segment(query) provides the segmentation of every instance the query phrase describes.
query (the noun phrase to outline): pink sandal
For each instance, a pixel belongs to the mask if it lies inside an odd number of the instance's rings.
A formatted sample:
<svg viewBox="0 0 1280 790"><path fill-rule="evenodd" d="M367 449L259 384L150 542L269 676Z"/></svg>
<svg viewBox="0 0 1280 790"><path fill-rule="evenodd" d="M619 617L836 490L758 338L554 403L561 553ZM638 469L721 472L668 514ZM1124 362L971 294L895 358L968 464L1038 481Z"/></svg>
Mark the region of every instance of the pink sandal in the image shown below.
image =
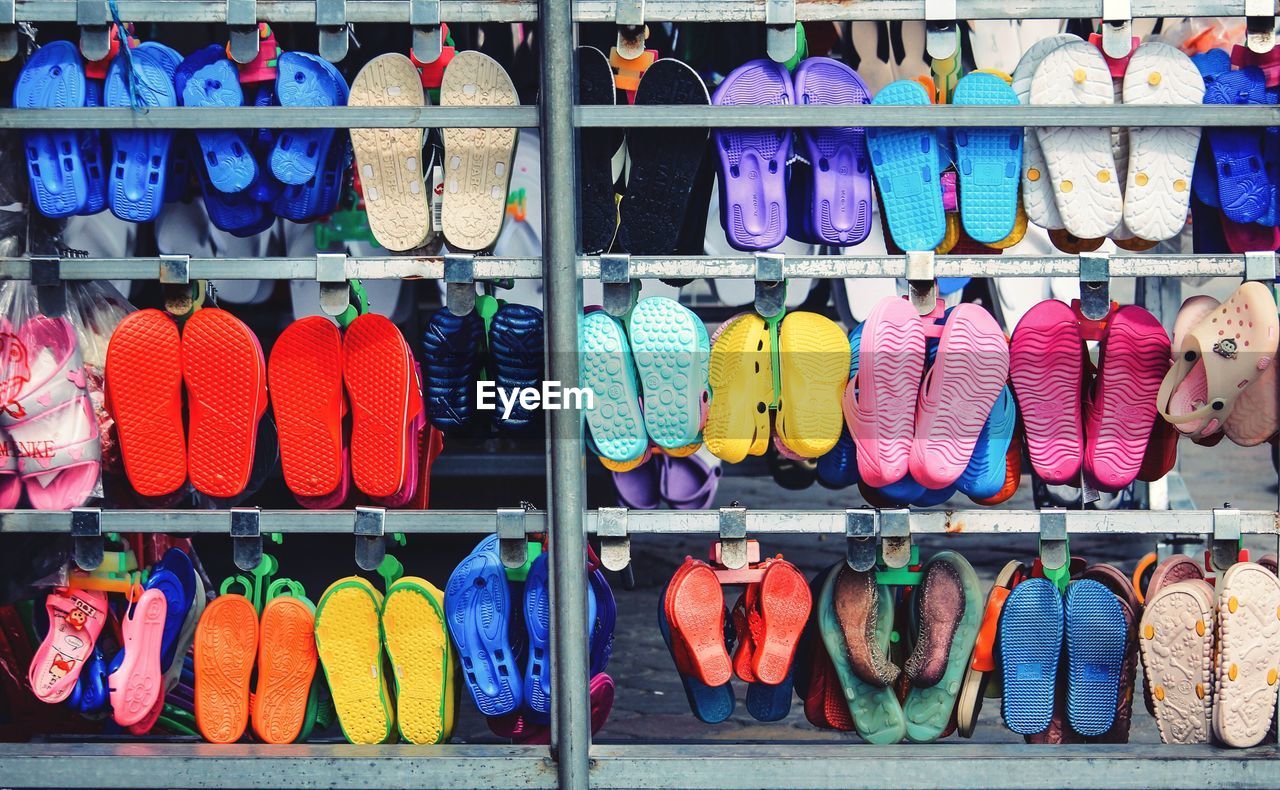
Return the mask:
<svg viewBox="0 0 1280 790"><path fill-rule="evenodd" d="M92 654L94 645L105 623L107 614L107 594L99 591L59 589L49 594L45 600L50 623L49 631L33 658L29 669L28 680L35 696L44 702L52 704L64 701L74 688L85 660Z"/></svg>
<svg viewBox="0 0 1280 790"><path fill-rule="evenodd" d="M1034 471L1048 484L1057 485L1078 482L1084 448L1081 413L1084 355L1083 339L1077 316L1069 306L1059 301L1049 300L1036 305L1024 315L1013 332L1010 353L1010 379L1024 425L1027 448Z"/></svg>
<svg viewBox="0 0 1280 790"><path fill-rule="evenodd" d="M167 607L164 593L158 589L151 589L143 592L122 624L124 658L118 669L109 676L110 698L115 722L125 728L145 720L163 689L162 669L160 665L162 640Z"/></svg>
<svg viewBox="0 0 1280 790"><path fill-rule="evenodd" d="M0 431L0 509L5 510L16 508L20 500L22 488L21 481L19 477L19 459L17 449L7 432Z"/></svg>
<svg viewBox="0 0 1280 790"><path fill-rule="evenodd" d="M861 478L867 485L878 488L897 482L907 474L915 430L916 407L925 360L925 331L917 311L904 299L894 296L883 299L875 305L864 324L859 357L859 371L846 387L843 403L844 415L857 449L857 460Z"/></svg>

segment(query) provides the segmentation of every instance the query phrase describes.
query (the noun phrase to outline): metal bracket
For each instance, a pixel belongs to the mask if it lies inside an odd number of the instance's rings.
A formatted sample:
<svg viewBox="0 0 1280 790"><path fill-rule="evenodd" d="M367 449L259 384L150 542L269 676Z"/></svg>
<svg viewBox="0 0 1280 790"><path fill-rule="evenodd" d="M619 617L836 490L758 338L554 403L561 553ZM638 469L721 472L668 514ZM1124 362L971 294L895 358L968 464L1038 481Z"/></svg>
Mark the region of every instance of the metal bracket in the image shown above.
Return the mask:
<svg viewBox="0 0 1280 790"><path fill-rule="evenodd" d="M257 0L226 0L226 23L229 29L229 53L233 61L242 64L249 64L258 57L260 41L257 10Z"/></svg>
<svg viewBox="0 0 1280 790"><path fill-rule="evenodd" d="M42 313L50 317L58 317L64 315L66 308L66 293L61 279L59 258L50 257L31 257L30 262L30 282L36 289L37 301Z"/></svg>
<svg viewBox="0 0 1280 790"><path fill-rule="evenodd" d="M385 525L386 509L380 507L358 506L355 510L354 532L355 540L355 561L360 568L367 571L375 571L383 561L385 554Z"/></svg>
<svg viewBox="0 0 1280 790"><path fill-rule="evenodd" d="M774 62L785 63L796 57L797 52L796 19L796 0L765 0L766 46L768 55Z"/></svg>
<svg viewBox="0 0 1280 790"><path fill-rule="evenodd" d="M635 305L638 294L638 284L633 281L630 275L630 255L625 253L618 254L603 254L599 256L600 280L602 285L604 310L611 315L621 317L627 315Z"/></svg>
<svg viewBox="0 0 1280 790"><path fill-rule="evenodd" d="M106 0L76 0L76 23L80 29L80 50L86 61L101 61L110 55L110 19Z"/></svg>
<svg viewBox="0 0 1280 790"><path fill-rule="evenodd" d="M928 315L935 310L938 294L935 270L935 253L931 251L906 252L905 274L908 284L910 302L920 315Z"/></svg>
<svg viewBox="0 0 1280 790"><path fill-rule="evenodd" d="M874 570L877 560L879 525L878 511L865 509L846 509L846 562L851 569L861 572Z"/></svg>
<svg viewBox="0 0 1280 790"><path fill-rule="evenodd" d="M497 534L499 541L499 554L504 568L521 568L528 560L528 545L526 521L526 510L522 507L515 508L498 508L497 513Z"/></svg>
<svg viewBox="0 0 1280 790"><path fill-rule="evenodd" d="M1245 0L1244 9L1246 20L1246 44L1249 50L1261 54L1271 51L1275 45L1275 30L1277 21L1276 17L1280 14L1280 4L1273 0Z"/></svg>
<svg viewBox="0 0 1280 790"><path fill-rule="evenodd" d="M346 255L342 253L317 253L316 258L316 279L319 285L319 298L322 311L327 315L335 317L342 315L351 304L350 288L346 274Z"/></svg>
<svg viewBox="0 0 1280 790"><path fill-rule="evenodd" d="M645 0L615 0L615 11L614 18L617 29L617 35L615 47L620 57L627 60L634 60L644 54L647 35L647 29L645 23Z"/></svg>
<svg viewBox="0 0 1280 790"><path fill-rule="evenodd" d="M348 30L346 0L316 0L315 5L316 24L319 30L318 53L327 61L338 62L345 58L348 50Z"/></svg>
<svg viewBox="0 0 1280 790"><path fill-rule="evenodd" d="M744 568L748 565L748 551L746 535L746 508L737 506L719 508L720 560L727 569L736 570Z"/></svg>
<svg viewBox="0 0 1280 790"><path fill-rule="evenodd" d="M1216 508L1212 510L1213 532L1211 541L1210 560L1214 572L1220 575L1239 560L1241 536L1240 525L1240 510L1232 508Z"/></svg>
<svg viewBox="0 0 1280 790"><path fill-rule="evenodd" d="M412 52L421 63L435 62L441 56L444 40L441 24L439 0L410 0L410 10L409 21L413 29Z"/></svg>
<svg viewBox="0 0 1280 790"><path fill-rule="evenodd" d="M879 530L881 541L881 553L886 567L892 569L906 568L910 563L912 545L910 527L910 511L906 509L888 509L879 511Z"/></svg>
<svg viewBox="0 0 1280 790"><path fill-rule="evenodd" d="M163 295L166 311L175 316L184 316L190 314L193 309L194 295L190 279L190 259L188 255L170 254L160 255L159 281Z"/></svg>
<svg viewBox="0 0 1280 790"><path fill-rule="evenodd" d="M232 508L230 512L230 535L232 539L233 561L236 567L244 571L251 571L261 563L263 554L262 538L260 528L260 509L256 508Z"/></svg>
<svg viewBox="0 0 1280 790"><path fill-rule="evenodd" d="M16 5L15 0L0 0L0 61L9 61L18 54L18 41L16 19Z"/></svg>
<svg viewBox="0 0 1280 790"><path fill-rule="evenodd" d="M952 58L956 54L958 43L957 0L926 0L925 5L926 39L926 52L932 59L941 60Z"/></svg>
<svg viewBox="0 0 1280 790"><path fill-rule="evenodd" d="M446 296L448 309L453 315L466 316L475 310L475 300L474 255L462 253L447 253L444 257L444 277L446 285Z"/></svg>
<svg viewBox="0 0 1280 790"><path fill-rule="evenodd" d="M1065 508L1047 508L1040 511L1040 525L1039 556L1044 567L1050 569L1057 569L1069 567L1070 561Z"/></svg>
<svg viewBox="0 0 1280 790"><path fill-rule="evenodd" d="M101 528L101 508L72 508L71 515L71 534L73 546L73 558L76 566L86 571L92 571L102 564L104 556L104 545Z"/></svg>
<svg viewBox="0 0 1280 790"><path fill-rule="evenodd" d="M1103 320L1110 311L1109 281L1110 277L1109 268L1110 254L1105 252L1089 252L1079 254L1079 262L1081 294L1081 311L1085 318L1092 320Z"/></svg>
<svg viewBox="0 0 1280 790"><path fill-rule="evenodd" d="M1103 53L1112 58L1120 59L1129 55L1132 47L1132 13L1130 0L1102 0L1102 37Z"/></svg>
<svg viewBox="0 0 1280 790"><path fill-rule="evenodd" d="M1257 281L1265 283L1269 287L1274 286L1277 276L1277 256L1275 251L1266 250L1262 251L1249 251L1244 253L1245 265L1245 281Z"/></svg>
<svg viewBox="0 0 1280 790"><path fill-rule="evenodd" d="M784 276L785 255L781 253L756 252L755 257L755 297L754 306L756 313L765 318L771 318L780 314L785 309L786 287Z"/></svg>
<svg viewBox="0 0 1280 790"><path fill-rule="evenodd" d="M600 560L603 567L611 571L621 571L630 564L630 539L628 529L628 509L624 507L606 507L598 509L596 528L596 533L600 541Z"/></svg>

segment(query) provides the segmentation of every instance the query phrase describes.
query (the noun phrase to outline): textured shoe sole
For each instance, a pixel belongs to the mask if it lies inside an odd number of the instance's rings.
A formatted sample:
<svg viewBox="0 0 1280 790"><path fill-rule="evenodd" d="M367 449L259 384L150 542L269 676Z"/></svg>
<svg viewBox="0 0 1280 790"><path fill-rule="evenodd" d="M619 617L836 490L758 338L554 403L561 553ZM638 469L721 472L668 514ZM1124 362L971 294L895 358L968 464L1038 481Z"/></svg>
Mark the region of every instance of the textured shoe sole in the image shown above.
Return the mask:
<svg viewBox="0 0 1280 790"><path fill-rule="evenodd" d="M182 408L182 345L176 324L163 311L144 309L126 316L112 334L105 361L105 376L111 411L115 421L126 472L132 486L141 496L154 497L169 495L183 485L187 478L187 447Z"/></svg>
<svg viewBox="0 0 1280 790"><path fill-rule="evenodd" d="M164 594L157 589L145 591L134 606L133 615L123 623L123 649L126 655L119 668L108 677L114 722L124 727L138 723L148 716L163 690L162 670L160 663L164 624L167 606Z"/></svg>
<svg viewBox="0 0 1280 790"><path fill-rule="evenodd" d="M1010 378L1023 421L1028 452L1035 472L1048 483L1054 485L1078 482L1083 453L1083 439L1081 425L1081 394L1083 367L1081 334L1074 313L1066 305L1056 302L1046 302L1026 314L1013 333L1010 348Z"/></svg>
<svg viewBox="0 0 1280 790"><path fill-rule="evenodd" d="M213 743L231 743L240 739L249 723L250 713L249 696L251 675L257 650L259 624L257 614L250 600L238 595L222 595L209 603L197 626L194 645L195 713L197 724L204 738Z"/></svg>
<svg viewBox="0 0 1280 790"><path fill-rule="evenodd" d="M391 251L404 251L420 246L430 233L430 215L422 163L423 129L351 129L351 140L371 231L378 243ZM409 59L397 53L388 53L371 60L358 74L352 84L348 105L367 107L422 107L428 104L418 72Z"/></svg>
<svg viewBox="0 0 1280 790"><path fill-rule="evenodd" d="M708 566L699 565L673 579L669 587L665 601L666 611L673 639L684 644L688 649L687 655L691 668L702 683L715 688L728 683L733 674L731 658L726 651L723 620L724 601L719 582Z"/></svg>
<svg viewBox="0 0 1280 790"><path fill-rule="evenodd" d="M1010 730L1025 736L1040 733L1049 727L1053 716L1059 663L1062 649L1064 623L1062 597L1052 582L1041 579L1029 579L1016 586L1005 603L999 623L999 651L1003 681L1003 717Z"/></svg>
<svg viewBox="0 0 1280 790"><path fill-rule="evenodd" d="M407 577L395 582L383 602L381 622L383 636L396 684L397 722L401 736L408 742L418 744L440 743L447 739L447 703L449 697L452 658L443 610L443 594L423 579Z"/></svg>
<svg viewBox="0 0 1280 790"><path fill-rule="evenodd" d="M317 114L341 101L341 87L336 84L329 66L317 56L299 52L286 52L278 57L277 99L281 106L316 108ZM269 165L273 175L281 182L288 185L302 185L313 179L322 166L335 134L333 129L287 129L281 131L269 157Z"/></svg>
<svg viewBox="0 0 1280 790"><path fill-rule="evenodd" d="M1217 606L1219 631L1213 716L1214 734L1226 745L1236 747L1249 747L1259 744L1266 736L1276 710L1280 651L1280 582L1268 569L1253 563L1238 563L1229 569L1219 583Z"/></svg>
<svg viewBox="0 0 1280 790"><path fill-rule="evenodd" d="M26 165L33 197L40 212L48 217L57 218L72 215L84 208L89 196L86 168L77 132L69 131L61 133L33 132L22 135L26 150ZM14 90L14 107L30 109L86 106L87 89L82 60L76 45L63 41L49 42L34 53L23 68Z"/></svg>
<svg viewBox="0 0 1280 790"><path fill-rule="evenodd" d="M1211 588L1202 582L1189 581L1174 584L1160 591L1145 607L1139 631L1143 670L1161 737L1164 743L1207 743L1210 739L1212 719L1214 613Z"/></svg>
<svg viewBox="0 0 1280 790"><path fill-rule="evenodd" d="M218 190L230 195L248 189L259 176L258 164L241 130L225 131L202 130L195 133L197 148L210 182ZM235 63L223 58L196 70L183 88L179 103L185 107L239 107L245 103Z"/></svg>
<svg viewBox="0 0 1280 790"><path fill-rule="evenodd" d="M343 733L351 743L375 745L390 738L394 716L383 671L383 657L380 627L381 598L368 582L358 577L348 577L332 584L321 598L315 613L315 638L318 656L326 676Z"/></svg>
<svg viewBox="0 0 1280 790"><path fill-rule="evenodd" d="M1093 736L1105 734L1114 725L1128 634L1128 629L1120 603L1114 594L1102 584L1089 578L1071 583L1066 598L1065 613L1067 652L1067 716L1070 726L1080 735Z"/></svg>
<svg viewBox="0 0 1280 790"><path fill-rule="evenodd" d="M624 462L642 457L648 446L644 415L641 410L638 385L630 345L622 325L604 312L598 311L582 317L580 325L580 372L583 385L591 389L595 397L594 408L587 411L586 419L594 444L603 456L613 461Z"/></svg>
<svg viewBox="0 0 1280 790"><path fill-rule="evenodd" d="M445 155L442 230L449 245L461 250L480 251L491 247L497 239L505 216L509 181L518 132L513 128L445 128L443 132ZM519 101L511 79L495 60L477 51L458 52L446 69L440 88L441 106L516 106Z"/></svg>
<svg viewBox="0 0 1280 790"><path fill-rule="evenodd" d="M282 466L286 482L293 493L300 496L322 496L333 492L341 482L343 473L343 419L342 340L336 324L324 317L312 316L295 321L280 336L272 348L268 369L268 378L279 440Z"/></svg>
<svg viewBox="0 0 1280 790"><path fill-rule="evenodd" d="M526 706L536 714L549 714L551 705L550 649L550 591L547 565L548 561L545 554L533 561L524 586L524 624L528 636L524 693Z"/></svg>
<svg viewBox="0 0 1280 790"><path fill-rule="evenodd" d="M168 169L168 160L173 134L172 130L133 131L121 130L110 133L113 157L108 173L108 200L111 212L120 219L132 222L148 222L157 218L163 205ZM132 69L138 77L140 104L147 107L172 107L177 104L172 82L173 68L166 65L161 50L169 50L162 45L147 42L145 47L133 48ZM131 91L123 72L127 68L125 59L117 59L108 71L104 86L104 105L111 107L132 107Z"/></svg>
<svg viewBox="0 0 1280 790"><path fill-rule="evenodd" d="M509 636L511 609L510 591L496 548L497 541L495 537L477 547L455 570L446 588L445 612L453 643L461 660L463 676L480 711L487 716L501 716L515 711L523 701L521 677Z"/></svg>
<svg viewBox="0 0 1280 790"><path fill-rule="evenodd" d="M850 345L842 329L828 318L814 313L792 312L784 319L779 329L779 363L781 370L781 396L779 401L777 422L779 436L789 449L806 458L816 458L831 450L839 439L844 426L840 400L847 384L850 365Z"/></svg>
<svg viewBox="0 0 1280 790"><path fill-rule="evenodd" d="M720 328L712 344L709 367L711 401L703 437L709 450L716 456L729 463L738 463L750 455L762 455L766 451L770 438L768 407L773 397L773 375L769 333L763 320L753 314L732 319Z"/></svg>
<svg viewBox="0 0 1280 790"><path fill-rule="evenodd" d="M906 251L932 251L942 242L946 232L946 224L941 185L939 179L938 135L933 128L874 128L867 131L867 143L890 234L897 246ZM900 80L882 89L871 103L877 105L929 105L930 101L922 85L914 81Z"/></svg>
<svg viewBox="0 0 1280 790"><path fill-rule="evenodd" d="M946 668L941 679L934 685L926 688L912 687L903 705L906 722L906 735L910 741L923 743L935 741L941 737L951 723L958 696L969 665L984 609L979 580L970 563L957 553L945 550L934 556L929 563L946 562L957 572L963 592L963 611L954 627L947 655ZM922 631L929 624L922 624Z"/></svg>
<svg viewBox="0 0 1280 790"><path fill-rule="evenodd" d="M1041 127L1037 132L1053 187L1057 207L1065 229L1079 238L1094 238L1109 235L1123 220L1123 204L1113 151L1110 128L1102 127ZM1030 97L1032 105L1111 105L1114 101L1112 81L1102 54L1093 46L1082 41L1066 43L1046 55L1033 77Z"/></svg>
<svg viewBox="0 0 1280 790"><path fill-rule="evenodd" d="M672 449L687 446L699 439L704 398L708 388L709 342L705 326L695 314L673 299L652 297L640 301L632 312L629 325L631 352L643 391L644 423L649 437L660 447Z"/></svg>
<svg viewBox="0 0 1280 790"><path fill-rule="evenodd" d="M618 210L612 164L613 157L622 143L622 130L602 128L580 130L578 159L581 212L581 241L584 254L598 254L609 250L618 231ZM579 105L614 106L616 99L614 78L607 56L596 47L578 46L576 53L578 71L577 96Z"/></svg>
<svg viewBox="0 0 1280 790"><path fill-rule="evenodd" d="M227 498L239 495L247 486L252 469L259 421L267 406L266 368L260 345L250 329L241 321L225 311L206 307L198 311L185 323L182 339L182 369L188 397L189 427L189 472L192 485L197 490L212 497Z"/></svg>
<svg viewBox="0 0 1280 790"><path fill-rule="evenodd" d="M956 128L953 133L959 182L959 208L964 230L972 239L981 243L1000 243L1013 232L1018 216L1019 182L1024 132L1020 127L975 128ZM1014 106L1019 104L1018 97L1004 80L992 74L975 73L960 79L951 102L957 105Z"/></svg>
<svg viewBox="0 0 1280 790"><path fill-rule="evenodd" d="M803 575L790 563L779 562L767 569L761 585L759 604L763 629L756 641L752 670L759 683L775 686L784 682L790 673L797 645L809 616L812 604L809 586Z"/></svg>
<svg viewBox="0 0 1280 790"><path fill-rule="evenodd" d="M296 740L304 725L309 694L317 663L314 614L309 605L298 599L287 597L280 597L269 602L264 608L261 620L258 650L257 685L253 700L252 721L254 732L263 742L275 744L291 743Z"/></svg>
<svg viewBox="0 0 1280 790"><path fill-rule="evenodd" d="M1025 127L1024 132L1021 189L1022 204L1028 219L1040 227L1051 230L1063 228L1062 220L1058 212L1055 197L1036 129L1032 127ZM1026 50L1012 75L1012 86L1021 104L1030 104L1031 83L1036 69L1046 56L1055 49L1066 43L1081 40L1076 36L1065 33L1040 40Z"/></svg>
<svg viewBox="0 0 1280 790"><path fill-rule="evenodd" d="M845 417L855 441L860 479L871 487L884 487L900 480L908 473L914 433L918 394L925 361L925 339L923 327L915 310L904 300L892 296L883 300L875 306L864 323L859 356L859 369L854 380L847 385L843 403Z"/></svg>
<svg viewBox="0 0 1280 790"><path fill-rule="evenodd" d="M352 408L351 464L354 482L361 491L372 497L391 497L407 482L408 454L416 445L416 437L409 437L411 425L420 407L421 393L414 391L415 379L410 351L399 330L390 320L376 314L367 314L357 318L347 330L343 343L343 376Z"/></svg>

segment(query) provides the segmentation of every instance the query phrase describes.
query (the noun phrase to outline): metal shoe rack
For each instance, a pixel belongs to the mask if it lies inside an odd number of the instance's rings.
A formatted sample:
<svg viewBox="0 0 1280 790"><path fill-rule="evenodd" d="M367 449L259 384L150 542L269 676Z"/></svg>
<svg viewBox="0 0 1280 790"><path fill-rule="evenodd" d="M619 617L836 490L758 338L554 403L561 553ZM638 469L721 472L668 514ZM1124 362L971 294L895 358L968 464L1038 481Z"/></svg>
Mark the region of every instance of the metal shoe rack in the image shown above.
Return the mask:
<svg viewBox="0 0 1280 790"><path fill-rule="evenodd" d="M78 562L93 565L106 531L206 532L232 535L238 563L252 563L265 532L353 533L358 563L376 562L384 533L499 533L506 555L522 557L526 534L547 531L553 544L554 700L552 747L472 745L223 745L143 742L0 745L0 786L164 786L633 787L1009 787L1039 784L1065 787L1274 786L1280 778L1275 744L1234 751L1207 746L1022 746L947 742L934 745L702 744L591 745L586 683L586 607L579 566L588 533L600 536L603 561L614 569L627 563L631 534L706 532L738 548L749 534L845 534L851 563L865 562L879 544L898 559L914 534L1039 534L1042 552L1062 553L1069 533L1185 534L1207 536L1218 564L1229 564L1242 535L1280 536L1280 514L1272 511L1198 510L1095 512L981 510L788 512L733 509L697 512L586 511L582 418L573 412L550 412L547 450L549 512L506 509L495 511L150 511L0 512L0 532L70 533ZM127 109L0 110L0 131L46 128L541 127L545 258L441 257L202 259L180 256L122 259L0 258L0 279L27 279L42 287L73 279L151 279L178 287L196 279L316 279L325 291L345 293L346 279L443 278L460 301L483 278L543 278L547 295L548 378L576 387L577 327L583 278L603 281L609 308L624 308L631 278L733 276L757 281L757 310L776 309L778 285L788 278L905 277L922 303L937 276L1079 276L1086 302L1105 304L1111 277L1151 277L1141 299L1169 324L1179 301L1176 276L1222 276L1275 281L1276 255L964 256L785 257L774 255L667 258L577 255L575 127L700 126L735 127L870 126L1280 126L1280 107L1013 107L994 112L984 107L574 107L574 21L613 23L628 35L646 21L751 22L769 25L771 52L784 53L797 20L926 20L944 42L957 19L1103 17L1108 36L1126 36L1131 17L1247 16L1254 46L1269 46L1278 6L1271 0L575 0L118 0L120 16L131 21L230 23L233 40L248 41L257 21L317 23L321 52L344 52L348 23L411 23L417 42L439 42L439 22L540 22L541 105L512 108L335 108L322 113L286 108L154 109L142 115ZM0 0L0 59L14 52L17 22L75 22L88 49L101 45L110 16L105 0Z"/></svg>

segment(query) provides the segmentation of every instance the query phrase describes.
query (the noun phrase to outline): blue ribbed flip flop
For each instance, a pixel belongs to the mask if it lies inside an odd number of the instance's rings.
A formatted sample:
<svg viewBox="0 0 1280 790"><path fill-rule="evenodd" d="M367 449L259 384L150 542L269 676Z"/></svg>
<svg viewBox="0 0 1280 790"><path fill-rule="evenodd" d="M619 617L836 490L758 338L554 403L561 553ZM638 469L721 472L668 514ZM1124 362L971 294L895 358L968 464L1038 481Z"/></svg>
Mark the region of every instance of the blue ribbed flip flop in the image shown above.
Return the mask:
<svg viewBox="0 0 1280 790"><path fill-rule="evenodd" d="M590 644L590 673L592 677L605 671L611 658L614 634L616 629L617 611L616 599L606 578L600 568L591 570L588 577L596 604L596 614L592 628Z"/></svg>
<svg viewBox="0 0 1280 790"><path fill-rule="evenodd" d="M330 145L322 165L309 180L302 184L283 184L272 204L273 210L277 216L297 222L311 222L332 213L336 208L350 163L352 155L349 140L334 140Z"/></svg>
<svg viewBox="0 0 1280 790"><path fill-rule="evenodd" d="M964 230L976 241L983 243L999 242L1009 236L1016 222L1022 157L1023 131L1021 127L955 128L953 135L959 184L959 211ZM955 89L952 101L955 105L1016 106L1020 102L1012 88L1001 77L985 73L971 73L960 79Z"/></svg>
<svg viewBox="0 0 1280 790"><path fill-rule="evenodd" d="M119 131L112 132L113 156L109 173L108 201L113 214L122 220L134 222L152 222L162 209L168 170L168 160L173 134L172 130ZM178 104L172 78L182 58L169 47L153 42L146 42L132 49L128 56L121 54L112 61L107 73L104 89L104 105L110 107L132 107L129 67L130 61L138 88L137 100L145 107L173 107Z"/></svg>
<svg viewBox="0 0 1280 790"><path fill-rule="evenodd" d="M582 384L593 392L595 408L587 410L586 419L594 443L601 455L613 461L626 462L639 459L647 449L648 437L640 405L639 388L630 344L621 323L603 311L595 311L582 317L580 325L580 367Z"/></svg>
<svg viewBox="0 0 1280 790"><path fill-rule="evenodd" d="M891 235L898 247L907 251L933 251L943 240L946 228L939 168L941 143L934 127L880 127L867 129L867 141L877 184L880 190ZM883 88L873 101L872 105L927 105L931 103L924 87L916 81L899 80Z"/></svg>
<svg viewBox="0 0 1280 790"><path fill-rule="evenodd" d="M325 107L346 105L349 89L345 80L332 64L316 55L302 52L285 52L278 59L278 74L276 82L276 97L281 107ZM300 185L310 180L323 165L336 130L330 129L285 129L279 134L269 160L272 173L281 183Z"/></svg>
<svg viewBox="0 0 1280 790"><path fill-rule="evenodd" d="M729 681L718 687L708 686L700 681L697 677L680 673L680 677L690 709L694 716L704 723L715 724L727 720L732 714L736 705L736 699ZM675 654L669 624L666 617L664 604L668 587L664 586L658 597L658 625L664 641L675 662Z"/></svg>
<svg viewBox="0 0 1280 790"><path fill-rule="evenodd" d="M1040 733L1049 727L1054 711L1056 686L1063 639L1064 622L1062 597L1054 583L1044 578L1031 578L1017 585L1008 598L1001 613L998 630L998 646L1003 676L1003 715L1007 726L1014 732L1026 735Z"/></svg>
<svg viewBox="0 0 1280 790"><path fill-rule="evenodd" d="M1010 387L1006 385L994 404L991 412L978 437L969 464L956 483L958 490L974 499L985 499L994 496L1004 487L1006 473L1006 457L1016 429L1017 415L1015 403Z"/></svg>
<svg viewBox="0 0 1280 790"><path fill-rule="evenodd" d="M211 45L188 56L175 71L174 79L179 105L187 107L240 107L244 100L236 65L226 57L224 46ZM242 130L198 130L195 134L204 167L213 186L223 193L238 193L248 188L258 175L258 166Z"/></svg>
<svg viewBox="0 0 1280 790"><path fill-rule="evenodd" d="M535 714L549 714L551 705L550 640L550 600L548 554L544 552L532 561L525 581L524 621L528 637L526 670L524 677L525 704ZM594 588L588 586L588 624L589 631L597 616L597 606Z"/></svg>
<svg viewBox="0 0 1280 790"><path fill-rule="evenodd" d="M817 478L822 485L835 489L845 488L857 484L859 479L856 456L856 445L846 424L835 447L817 460ZM859 324L848 334L851 352L850 381L857 375L863 324Z"/></svg>
<svg viewBox="0 0 1280 790"><path fill-rule="evenodd" d="M665 297L650 297L639 301L629 317L628 328L631 350L639 380L643 388L644 422L649 437L661 448L675 449L700 441L701 421L708 385L710 343L704 324L694 313L675 300Z"/></svg>
<svg viewBox="0 0 1280 790"><path fill-rule="evenodd" d="M26 163L33 197L37 208L44 215L54 219L79 213L85 206L89 191L86 169L82 158L80 132L68 131L31 131L23 133ZM54 41L39 48L25 64L14 88L13 107L23 109L80 107L86 105L86 79L80 54L75 45L67 41Z"/></svg>
<svg viewBox="0 0 1280 790"><path fill-rule="evenodd" d="M107 166L104 160L103 135L97 128L82 131L80 138L80 152L84 167L87 189L85 205L78 214L83 215L96 214L107 207ZM103 80L86 77L85 107L101 107L103 103Z"/></svg>
<svg viewBox="0 0 1280 790"><path fill-rule="evenodd" d="M1078 733L1087 736L1101 735L1110 730L1114 722L1128 635L1126 620L1119 599L1104 585L1090 578L1071 583L1067 591L1065 613L1067 652L1067 712L1069 725Z"/></svg>
<svg viewBox="0 0 1280 790"><path fill-rule="evenodd" d="M236 236L244 238L258 234L270 228L275 223L275 217L265 204L253 199L247 192L241 195L229 195L216 189L210 182L205 168L199 166L196 170L206 210L212 223L216 228ZM259 181L263 180L261 172Z"/></svg>
<svg viewBox="0 0 1280 790"><path fill-rule="evenodd" d="M509 632L511 617L511 594L505 571L499 556L497 535L489 535L457 567L451 576L445 591L445 613L451 635L463 668L463 678L479 710L486 716L502 716L516 711L524 701L522 676L517 666Z"/></svg>
<svg viewBox="0 0 1280 790"><path fill-rule="evenodd" d="M1257 221L1265 215L1271 202L1271 185L1263 163L1262 138L1257 129L1225 127L1206 130L1216 167L1220 203L1224 215L1233 222L1248 223ZM1206 88L1203 104L1237 105L1270 103L1263 73L1259 67L1251 66L1239 70L1205 75Z"/></svg>

